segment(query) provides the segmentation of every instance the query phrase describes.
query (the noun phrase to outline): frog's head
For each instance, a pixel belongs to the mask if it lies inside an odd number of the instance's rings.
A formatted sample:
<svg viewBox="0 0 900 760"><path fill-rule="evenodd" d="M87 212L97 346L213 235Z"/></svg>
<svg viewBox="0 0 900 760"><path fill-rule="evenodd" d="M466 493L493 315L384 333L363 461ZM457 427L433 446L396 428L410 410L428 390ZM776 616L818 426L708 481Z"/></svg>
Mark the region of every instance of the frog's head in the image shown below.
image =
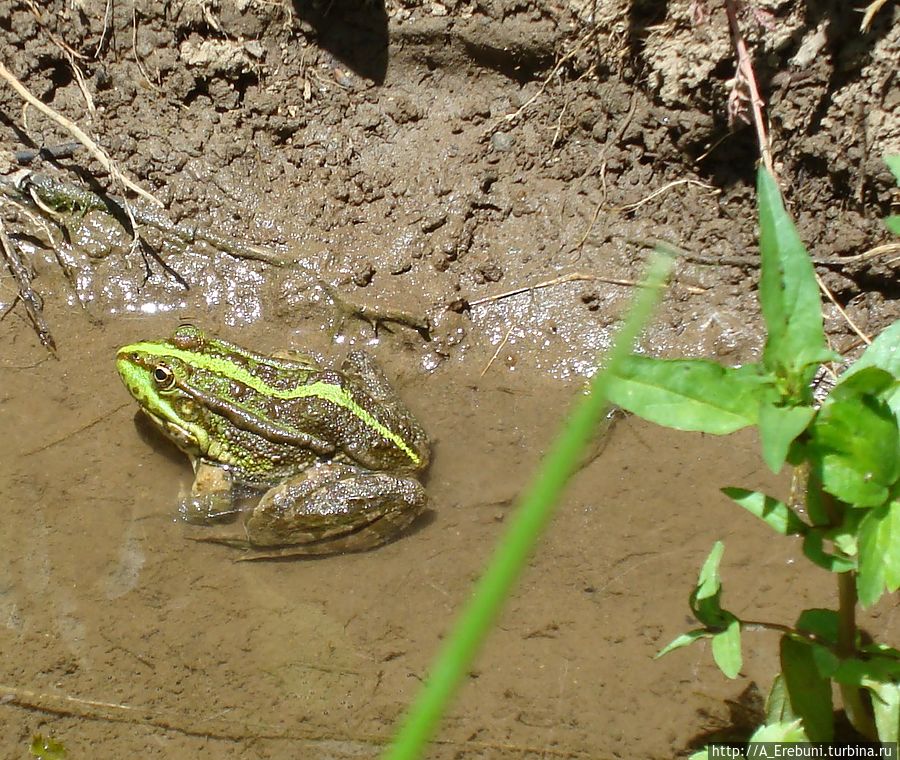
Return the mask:
<svg viewBox="0 0 900 760"><path fill-rule="evenodd" d="M203 456L209 452L211 439L206 421L205 409L191 394L191 376L202 364L202 349L205 339L203 333L193 326L186 325L179 328L169 340L145 341L123 346L117 353L116 366L123 383L148 418L170 439L189 456Z"/></svg>

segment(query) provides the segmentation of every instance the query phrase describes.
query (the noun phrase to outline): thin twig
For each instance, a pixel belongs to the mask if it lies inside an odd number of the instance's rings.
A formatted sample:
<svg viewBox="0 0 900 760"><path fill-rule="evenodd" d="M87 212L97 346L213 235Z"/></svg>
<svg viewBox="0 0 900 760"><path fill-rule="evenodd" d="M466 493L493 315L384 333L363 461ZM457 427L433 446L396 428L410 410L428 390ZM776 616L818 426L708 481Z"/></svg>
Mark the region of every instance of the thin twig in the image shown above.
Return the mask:
<svg viewBox="0 0 900 760"><path fill-rule="evenodd" d="M53 44L59 48L68 62L74 74L78 86L85 100L88 110L92 117L96 115L96 108L92 97L88 89L84 75L76 59L86 60L86 56L74 49L69 44L45 27L40 9L33 0L26 0L27 4L44 32Z"/></svg>
<svg viewBox="0 0 900 760"><path fill-rule="evenodd" d="M430 340L431 323L427 317L418 315L399 309L361 304L349 301L341 295L337 288L317 277L319 286L333 302L342 322L344 318L350 317L359 319L371 325L376 332L381 325L390 323L403 325L415 330L426 340Z"/></svg>
<svg viewBox="0 0 900 760"><path fill-rule="evenodd" d="M529 107L541 97L565 64L579 52L585 44L594 38L599 33L599 26L594 26L585 34L580 37L576 43L565 55L560 58L542 83L538 91L534 94L513 113L505 115L501 118L487 130L487 134L491 134L504 123L512 123L519 119Z"/></svg>
<svg viewBox="0 0 900 760"><path fill-rule="evenodd" d="M354 733L335 735L315 726L305 727L302 721L287 726L186 715L182 712L89 699L72 696L38 692L12 685L0 684L0 705L14 705L23 709L54 716L75 717L84 720L127 724L155 728L184 735L246 743L264 740L308 743L307 750L317 749L317 756L328 747L340 742L350 742L367 745L373 750L383 746L386 737L374 734ZM587 759L589 755L577 749L541 747L508 743L470 740L436 739L434 744L458 748L457 752L477 752L494 756L498 751L518 754L522 757L539 754L565 759Z"/></svg>
<svg viewBox="0 0 900 760"><path fill-rule="evenodd" d="M86 148L104 169L138 195L159 207L165 206L161 201L122 174L103 150L84 132L75 124L35 97L6 67L3 62L0 62L0 78L5 79L17 93L24 100L67 131Z"/></svg>
<svg viewBox="0 0 900 760"><path fill-rule="evenodd" d="M873 0L866 7L860 26L860 31L864 33L868 31L875 16L881 8L888 0Z"/></svg>
<svg viewBox="0 0 900 760"><path fill-rule="evenodd" d="M861 330L838 302L817 273L814 273L818 286L823 293L832 303L853 331L869 346L873 341L864 333Z"/></svg>
<svg viewBox="0 0 900 760"><path fill-rule="evenodd" d="M137 49L137 32L138 28L137 9L135 5L132 9L132 45L133 53L139 69L143 75L145 79L152 89L159 91L160 87L151 80L148 72L145 67Z"/></svg>
<svg viewBox="0 0 900 760"><path fill-rule="evenodd" d="M16 248L8 236L1 218L0 220L0 244L9 269L17 283L19 297L23 304L42 345L55 357L57 357L55 341L43 316L41 301L31 286L31 277Z"/></svg>
<svg viewBox="0 0 900 760"><path fill-rule="evenodd" d="M659 195L664 193L674 187L683 184L696 185L710 191L710 194L715 195L720 193L720 190L712 186L697 180L687 179L681 179L669 182L638 201L620 206L611 208L610 211L616 212L633 211L640 207Z"/></svg>
<svg viewBox="0 0 900 760"><path fill-rule="evenodd" d="M107 35L111 25L111 19L113 8L113 0L106 0L106 5L104 13L101 36L93 56L96 60L103 51Z"/></svg>
<svg viewBox="0 0 900 760"><path fill-rule="evenodd" d="M755 129L756 129L761 157L764 165L771 175L775 177L768 137L762 113L763 101L759 94L751 61L747 48L740 31L735 7L734 0L724 0L725 7L738 62L738 70L746 82L750 92L751 107Z"/></svg>
<svg viewBox="0 0 900 760"><path fill-rule="evenodd" d="M580 251L593 229L607 198L606 175L607 162L605 156L611 145L619 146L624 135L636 111L637 103L636 95L632 94L628 111L618 126L612 139L605 142L599 154L584 173L582 177L589 175L596 164L600 164L600 176L601 196L594 211L591 221L579 242L571 252Z"/></svg>
<svg viewBox="0 0 900 760"><path fill-rule="evenodd" d="M479 377L483 377L497 358L508 340L515 325L513 323L509 328L494 353L481 372Z"/></svg>
<svg viewBox="0 0 900 760"><path fill-rule="evenodd" d="M522 287L474 300L468 303L472 307L487 304L525 293L572 282L583 281L592 281L629 287L642 286L642 282L625 279L611 278L593 274L576 272L564 275L529 286ZM694 294L706 293L703 289L691 286L684 286L687 291Z"/></svg>
<svg viewBox="0 0 900 760"><path fill-rule="evenodd" d="M900 243L889 243L877 246L862 253L845 257L839 257L842 263L855 263L878 257L885 254L900 252Z"/></svg>

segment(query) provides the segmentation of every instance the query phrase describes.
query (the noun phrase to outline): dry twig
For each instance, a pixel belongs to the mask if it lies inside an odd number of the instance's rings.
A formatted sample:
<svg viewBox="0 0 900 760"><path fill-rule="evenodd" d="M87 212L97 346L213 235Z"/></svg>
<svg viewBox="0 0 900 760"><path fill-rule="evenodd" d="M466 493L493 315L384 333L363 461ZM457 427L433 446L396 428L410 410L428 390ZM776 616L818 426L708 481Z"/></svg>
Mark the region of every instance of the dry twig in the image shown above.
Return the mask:
<svg viewBox="0 0 900 760"><path fill-rule="evenodd" d="M687 179L682 179L669 182L638 201L609 209L615 212L634 211L654 198L681 184L695 185L709 191L713 195L719 194L720 190L706 183L697 180Z"/></svg>
<svg viewBox="0 0 900 760"><path fill-rule="evenodd" d="M728 18L733 43L738 61L737 81L745 84L749 92L749 96L754 125L757 133L759 148L763 163L771 175L775 177L768 137L762 113L763 101L759 94L751 61L747 48L740 31L735 5L735 0L725 0L725 7Z"/></svg>
<svg viewBox="0 0 900 760"><path fill-rule="evenodd" d="M866 6L860 27L860 31L864 33L868 31L875 16L878 12L885 4L888 0L874 0Z"/></svg>
<svg viewBox="0 0 900 760"><path fill-rule="evenodd" d="M510 325L498 347L481 372L479 377L484 377L484 376L497 358L508 340L515 325Z"/></svg>
<svg viewBox="0 0 900 760"><path fill-rule="evenodd" d="M1 218L0 220L0 244L9 269L17 283L18 289L18 296L23 304L42 345L55 357L57 357L55 341L43 316L41 300L31 287L31 278L27 268L19 255L18 251L7 234Z"/></svg>
<svg viewBox="0 0 900 760"><path fill-rule="evenodd" d="M593 274L576 272L564 275L529 286L525 286L471 301L469 305L474 307L494 302L525 293L530 292L571 282L584 281L602 282L609 284L632 287L644 287L642 282L627 279L611 278ZM692 286L684 286L687 291L693 294L703 294L706 290Z"/></svg>
<svg viewBox="0 0 900 760"><path fill-rule="evenodd" d="M845 257L840 257L841 263L855 263L864 261L887 254L900 252L900 243L889 243L877 246L862 253Z"/></svg>
<svg viewBox="0 0 900 760"><path fill-rule="evenodd" d="M863 340L867 346L873 342L856 324L839 303L820 277L818 273L814 272L817 284L822 292L835 307L841 315L853 332Z"/></svg>
<svg viewBox="0 0 900 760"><path fill-rule="evenodd" d="M163 203L153 195L123 175L106 153L84 132L75 124L38 99L0 62L0 77L6 81L24 101L31 105L71 134L77 141L81 143L109 174L140 196L159 207L164 207Z"/></svg>
<svg viewBox="0 0 900 760"><path fill-rule="evenodd" d="M486 135L490 135L504 123L511 124L518 120L530 106L542 96L564 65L578 53L585 45L596 37L599 32L599 27L594 26L587 33L582 35L568 52L560 58L544 80L536 93L535 93L513 113L507 114L499 119L487 130Z"/></svg>

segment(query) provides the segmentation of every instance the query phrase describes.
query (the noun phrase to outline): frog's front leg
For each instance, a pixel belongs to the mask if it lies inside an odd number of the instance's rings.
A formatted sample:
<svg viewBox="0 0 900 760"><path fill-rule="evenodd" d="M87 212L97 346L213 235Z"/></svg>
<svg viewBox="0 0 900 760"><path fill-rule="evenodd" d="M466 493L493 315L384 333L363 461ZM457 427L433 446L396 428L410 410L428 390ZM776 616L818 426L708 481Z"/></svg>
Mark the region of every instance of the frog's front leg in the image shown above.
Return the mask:
<svg viewBox="0 0 900 760"><path fill-rule="evenodd" d="M197 459L194 463L195 477L190 496L186 497L179 502L179 514L186 523L204 525L220 521L224 518L235 514L233 499L233 479L231 473L222 467Z"/></svg>
<svg viewBox="0 0 900 760"><path fill-rule="evenodd" d="M388 542L406 528L424 509L427 499L423 486L414 479L332 463L313 467L301 476L287 480L267 492L245 523L246 537L219 536L201 539L258 551L244 559L260 559L281 556L331 554L367 550Z"/></svg>

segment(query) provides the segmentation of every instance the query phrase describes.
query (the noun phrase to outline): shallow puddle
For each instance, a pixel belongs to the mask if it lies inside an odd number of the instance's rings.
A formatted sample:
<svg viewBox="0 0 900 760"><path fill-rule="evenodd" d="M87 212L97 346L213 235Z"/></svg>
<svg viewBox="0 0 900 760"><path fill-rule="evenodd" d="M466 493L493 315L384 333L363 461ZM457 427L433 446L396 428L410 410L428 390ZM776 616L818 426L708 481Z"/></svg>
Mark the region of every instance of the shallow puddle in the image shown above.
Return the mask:
<svg viewBox="0 0 900 760"><path fill-rule="evenodd" d="M427 377L384 351L386 370L434 439L434 463L426 479L432 510L403 538L372 552L311 560L237 563L234 549L190 541L187 528L175 520L175 504L192 480L187 459L165 441L135 425L135 407L115 375L113 351L124 342L168 333L170 320L122 321L100 328L72 320L64 337L62 359L25 366L40 354L15 344L4 355L0 431L4 528L0 536L0 693L0 754L21 757L31 732L61 737L75 757L374 757L418 688L430 662L500 535L510 511L579 387L496 368L480 379L471 364L448 363ZM808 607L828 604L832 585L825 573L796 568L799 545L772 536L717 492L721 484L786 489L760 466L751 435L720 439L672 433L629 418L617 424L598 453L581 468L555 520L446 721L430 757L671 757L699 733L728 725L727 705L755 678L764 694L777 664L773 635L747 633L745 678L731 684L715 672L702 644L653 662L653 653L690 625L687 600L696 573L714 539L725 540L725 604L739 614L788 623L800 607L777 598L788 591ZM251 332L247 342L265 350L276 347L272 336ZM896 610L885 610L879 628L890 625Z"/></svg>

